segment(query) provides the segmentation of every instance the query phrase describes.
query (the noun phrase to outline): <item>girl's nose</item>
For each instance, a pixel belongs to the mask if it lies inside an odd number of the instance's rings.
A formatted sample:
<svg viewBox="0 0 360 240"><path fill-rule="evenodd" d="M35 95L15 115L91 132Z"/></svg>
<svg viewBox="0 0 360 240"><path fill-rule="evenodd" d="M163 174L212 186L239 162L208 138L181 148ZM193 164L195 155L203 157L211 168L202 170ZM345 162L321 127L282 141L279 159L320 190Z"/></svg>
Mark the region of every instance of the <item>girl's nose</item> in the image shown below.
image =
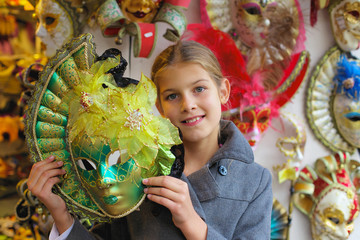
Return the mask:
<svg viewBox="0 0 360 240"><path fill-rule="evenodd" d="M194 100L191 96L183 96L182 99L182 104L181 109L183 112L187 112L195 109L196 108L196 104Z"/></svg>

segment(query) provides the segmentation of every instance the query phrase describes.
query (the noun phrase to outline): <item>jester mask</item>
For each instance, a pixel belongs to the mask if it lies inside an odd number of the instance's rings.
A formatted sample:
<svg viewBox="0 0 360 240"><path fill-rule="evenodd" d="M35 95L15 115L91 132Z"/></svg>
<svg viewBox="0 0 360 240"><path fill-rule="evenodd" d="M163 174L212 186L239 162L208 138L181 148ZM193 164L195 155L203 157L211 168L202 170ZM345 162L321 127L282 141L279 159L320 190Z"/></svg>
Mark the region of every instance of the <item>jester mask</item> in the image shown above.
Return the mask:
<svg viewBox="0 0 360 240"><path fill-rule="evenodd" d="M67 43L45 67L39 81L36 86L36 90L30 102L26 122L26 138L34 161L41 161L53 154L56 159L64 161L64 168L67 173L56 187L56 191L63 196L70 209L74 212L98 221L110 218L118 218L126 215L137 209L144 199L143 187L141 180L148 177L168 174L175 158L169 149L174 145L181 143L177 129L166 119L152 115L151 109L156 99L156 90L154 84L143 74L140 81L123 77L127 63L121 56L121 52L116 49L108 49L102 56L97 56L91 34L85 34Z"/></svg>
<svg viewBox="0 0 360 240"><path fill-rule="evenodd" d="M147 58L151 56L151 54L155 47L157 36L157 23L161 22L166 23L171 26L163 36L166 39L170 41L177 41L184 32L187 24L186 18L182 11L188 7L190 0L175 1L171 0L108 0L99 8L97 20L105 37L116 37L114 41L118 44L122 44L123 38L127 35L134 37L134 56Z"/></svg>
<svg viewBox="0 0 360 240"><path fill-rule="evenodd" d="M339 152L332 155L320 158L315 162L315 168L308 166L301 170L299 178L296 181L294 187L295 191L293 200L296 207L302 212L308 216L311 222L311 228L313 239L317 240L340 239L348 239L349 235L353 229L353 223L359 212L357 191L359 186L358 182L354 176L358 176L358 171L359 163L349 159L349 154L345 152Z"/></svg>

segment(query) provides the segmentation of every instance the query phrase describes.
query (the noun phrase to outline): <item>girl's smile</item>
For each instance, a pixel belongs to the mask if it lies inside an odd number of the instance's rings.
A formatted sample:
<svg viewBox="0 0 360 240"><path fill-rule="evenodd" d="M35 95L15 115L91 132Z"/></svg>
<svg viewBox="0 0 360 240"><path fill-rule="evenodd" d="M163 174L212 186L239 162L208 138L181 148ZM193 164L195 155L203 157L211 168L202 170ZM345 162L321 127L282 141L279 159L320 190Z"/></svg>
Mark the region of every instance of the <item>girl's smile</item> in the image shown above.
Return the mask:
<svg viewBox="0 0 360 240"><path fill-rule="evenodd" d="M186 119L187 120L181 121L181 122L187 126L194 126L201 122L204 119L205 115L201 116L199 116Z"/></svg>

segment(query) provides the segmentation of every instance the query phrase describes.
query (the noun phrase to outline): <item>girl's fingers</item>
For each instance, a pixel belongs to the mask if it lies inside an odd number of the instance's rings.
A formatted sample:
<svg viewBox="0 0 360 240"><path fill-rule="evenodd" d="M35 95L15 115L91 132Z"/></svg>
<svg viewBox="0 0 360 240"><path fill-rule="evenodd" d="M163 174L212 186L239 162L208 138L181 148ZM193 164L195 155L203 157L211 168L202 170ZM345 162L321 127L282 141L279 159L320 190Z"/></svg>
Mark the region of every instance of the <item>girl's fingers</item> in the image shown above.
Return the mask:
<svg viewBox="0 0 360 240"><path fill-rule="evenodd" d="M162 187L149 187L144 189L144 192L147 194L159 196L166 198L172 201L176 201L178 198L178 194L175 192L166 188Z"/></svg>
<svg viewBox="0 0 360 240"><path fill-rule="evenodd" d="M65 174L65 170L61 169L52 169L51 170L47 170L47 171L42 173L38 178L34 179L34 178L27 182L29 190L35 194L33 195L37 195L40 194L43 189L45 184L49 181L49 179L56 176ZM52 186L54 185L53 183Z"/></svg>
<svg viewBox="0 0 360 240"><path fill-rule="evenodd" d="M46 193L51 192L52 189L55 184L60 182L61 181L59 177L53 177L49 179L44 185L42 189L42 191Z"/></svg>
<svg viewBox="0 0 360 240"><path fill-rule="evenodd" d="M36 184L41 176L47 171L51 169L55 169L59 168L63 166L63 162L61 161L54 161L54 157L52 156L51 156L46 159L42 161L35 163L32 167L31 171L29 175L28 181L27 183L30 188L31 186Z"/></svg>
<svg viewBox="0 0 360 240"><path fill-rule="evenodd" d="M181 192L181 190L185 188L186 183L179 179L173 177L167 176L160 176L156 177L153 177L146 179L143 180L143 184L148 186L163 187L171 190L175 192Z"/></svg>
<svg viewBox="0 0 360 240"><path fill-rule="evenodd" d="M168 199L161 196L159 196L150 194L146 196L149 197L147 198L154 202L159 204L167 208L171 211L172 211L172 210L176 204L176 203Z"/></svg>

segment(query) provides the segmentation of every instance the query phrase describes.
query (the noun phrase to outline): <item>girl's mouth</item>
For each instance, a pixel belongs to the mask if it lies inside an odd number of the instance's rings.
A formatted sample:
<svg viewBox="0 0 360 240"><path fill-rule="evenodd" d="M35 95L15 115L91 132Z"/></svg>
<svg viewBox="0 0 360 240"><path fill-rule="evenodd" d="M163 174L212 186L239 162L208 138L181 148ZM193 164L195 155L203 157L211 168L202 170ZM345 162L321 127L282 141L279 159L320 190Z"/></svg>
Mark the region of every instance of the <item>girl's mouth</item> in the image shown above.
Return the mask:
<svg viewBox="0 0 360 240"><path fill-rule="evenodd" d="M180 122L182 123L189 126L193 126L199 123L204 117L205 116L200 116L192 118L185 120Z"/></svg>

